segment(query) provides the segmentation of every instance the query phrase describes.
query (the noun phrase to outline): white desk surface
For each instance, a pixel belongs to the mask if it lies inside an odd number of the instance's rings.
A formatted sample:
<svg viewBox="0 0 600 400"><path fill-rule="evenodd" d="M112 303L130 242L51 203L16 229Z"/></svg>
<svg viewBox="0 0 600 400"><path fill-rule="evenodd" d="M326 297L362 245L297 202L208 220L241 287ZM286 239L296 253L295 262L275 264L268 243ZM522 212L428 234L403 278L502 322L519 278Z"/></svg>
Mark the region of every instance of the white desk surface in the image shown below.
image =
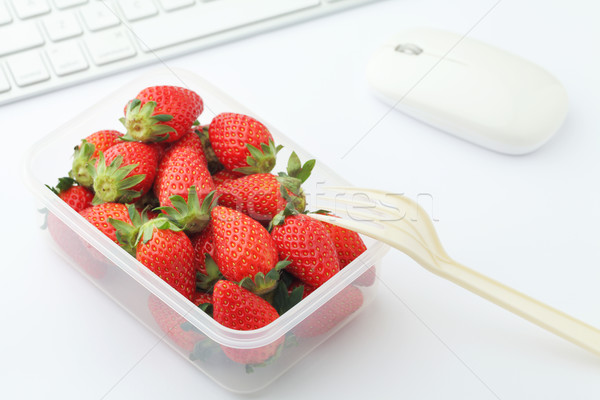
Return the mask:
<svg viewBox="0 0 600 400"><path fill-rule="evenodd" d="M436 226L448 252L461 262L591 324L600 327L600 58L598 50L600 4L587 0L453 0L397 0L375 4L167 61L168 65L192 70L224 89L359 186L376 187L421 198L437 220ZM101 293L56 255L38 231L35 204L17 172L25 148L103 96L140 73L136 70L0 108L3 148L1 159L2 209L0 296L2 307L0 353L0 397L4 399L161 399L166 398L241 399L246 398L287 399L600 399L600 359L423 270L405 255L392 250L385 260L378 297L365 312L264 391L246 397L224 391L189 364ZM389 109L370 94L363 74L368 58L381 42L405 27L432 26L466 33L516 53L545 67L564 83L570 98L570 111L564 126L553 140L534 154L518 157L495 154L454 138ZM370 133L344 158L344 154L370 129Z"/></svg>

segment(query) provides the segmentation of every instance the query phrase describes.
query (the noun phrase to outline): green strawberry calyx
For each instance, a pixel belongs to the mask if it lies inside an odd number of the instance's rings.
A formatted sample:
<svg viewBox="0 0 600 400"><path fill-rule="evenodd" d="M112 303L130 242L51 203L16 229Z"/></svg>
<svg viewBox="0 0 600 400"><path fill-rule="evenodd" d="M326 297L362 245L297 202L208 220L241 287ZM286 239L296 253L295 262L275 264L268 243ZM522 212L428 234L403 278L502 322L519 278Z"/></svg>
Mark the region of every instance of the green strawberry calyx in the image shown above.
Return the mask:
<svg viewBox="0 0 600 400"><path fill-rule="evenodd" d="M211 210L216 206L218 199L214 190L209 193L204 199L201 204L194 184L188 190L188 198L187 202L182 196L176 195L169 197L173 207L164 206L155 208L163 213L165 217L173 222L187 233L196 233L202 231L207 225L210 219Z"/></svg>
<svg viewBox="0 0 600 400"><path fill-rule="evenodd" d="M245 159L248 166L234 169L234 171L248 175L258 173L269 173L275 166L277 153L284 147L281 145L275 146L274 140L269 140L268 144L262 143L260 145L260 149L252 145L247 143L246 147L251 154Z"/></svg>
<svg viewBox="0 0 600 400"><path fill-rule="evenodd" d="M251 277L244 277L239 283L240 286L268 300L271 300L270 295L277 286L280 276L280 272L292 263L286 259L278 262L266 275L264 273L260 272L254 275L254 279Z"/></svg>
<svg viewBox="0 0 600 400"><path fill-rule="evenodd" d="M117 156L107 167L103 152L100 152L97 166L92 165L91 163L87 165L87 170L93 180L93 187L95 195L91 203L95 205L107 202L113 202L128 203L142 195L140 191L131 190L131 188L143 181L145 178L145 174L139 174L127 177L138 165L137 163L124 166L121 166L123 159L121 155Z"/></svg>
<svg viewBox="0 0 600 400"><path fill-rule="evenodd" d="M89 188L92 188L93 184L93 179L89 172L88 166L92 164L92 159L95 149L95 145L84 140L83 140L81 145L76 147L74 153L72 167L71 171L69 172L69 176L78 182L82 186Z"/></svg>
<svg viewBox="0 0 600 400"><path fill-rule="evenodd" d="M275 226L282 224L287 216L305 212L306 208L306 201L304 193L301 186L310 176L316 162L314 159L309 160L302 164L297 154L293 151L288 161L287 172L280 172L277 179L281 185L280 190L281 195L286 202L285 208L273 217L268 226L269 232Z"/></svg>
<svg viewBox="0 0 600 400"><path fill-rule="evenodd" d="M299 285L294 288L290 291L288 291L288 286L284 279L281 279L277 285L275 289L273 300L272 304L279 314L282 315L288 311L302 300L304 292L304 285Z"/></svg>
<svg viewBox="0 0 600 400"><path fill-rule="evenodd" d="M175 132L174 128L163 123L168 122L173 119L173 116L168 114L161 114L153 115L155 109L158 104L154 101L148 101L142 107L141 100L137 99L133 99L128 104L126 110L126 114L124 118L120 118L121 123L125 126L127 133L120 139L126 141L159 142L168 139L170 132Z"/></svg>
<svg viewBox="0 0 600 400"><path fill-rule="evenodd" d="M58 184L54 187L48 186L50 185L44 185L50 190L57 195L70 189L76 182L73 178L69 177L62 177L58 179Z"/></svg>
<svg viewBox="0 0 600 400"><path fill-rule="evenodd" d="M116 236L119 243L126 251L135 256L135 250L140 241L146 243L152 239L154 229L160 229L164 230L168 229L174 231L181 231L181 228L174 224L173 222L162 216L152 219L148 218L146 209L139 213L133 204L127 204L129 217L132 222L131 224L123 221L111 218L107 219L116 230Z"/></svg>
<svg viewBox="0 0 600 400"><path fill-rule="evenodd" d="M215 284L220 280L224 279L224 278L218 267L217 263L214 260L207 252L205 255L205 266L207 274L206 275L199 272L197 272L197 276L196 283L197 290L201 291L212 292Z"/></svg>

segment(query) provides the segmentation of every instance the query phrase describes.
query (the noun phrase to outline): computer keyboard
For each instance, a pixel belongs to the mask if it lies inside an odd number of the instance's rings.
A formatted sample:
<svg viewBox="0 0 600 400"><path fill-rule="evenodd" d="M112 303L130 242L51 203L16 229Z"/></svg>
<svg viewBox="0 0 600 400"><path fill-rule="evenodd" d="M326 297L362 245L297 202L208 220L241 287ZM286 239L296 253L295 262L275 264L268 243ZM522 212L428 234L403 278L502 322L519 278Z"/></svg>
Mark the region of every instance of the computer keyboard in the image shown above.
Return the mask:
<svg viewBox="0 0 600 400"><path fill-rule="evenodd" d="M320 16L377 0L120 0L0 0L0 105L147 64L159 62L164 59Z"/></svg>

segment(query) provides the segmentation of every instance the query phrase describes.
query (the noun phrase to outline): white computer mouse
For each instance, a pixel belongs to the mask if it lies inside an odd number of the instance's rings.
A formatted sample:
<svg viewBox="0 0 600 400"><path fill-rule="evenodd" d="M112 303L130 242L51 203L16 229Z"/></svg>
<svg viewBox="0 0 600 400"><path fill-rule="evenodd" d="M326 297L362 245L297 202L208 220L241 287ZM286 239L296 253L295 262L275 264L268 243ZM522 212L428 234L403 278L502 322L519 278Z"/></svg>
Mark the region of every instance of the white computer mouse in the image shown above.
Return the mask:
<svg viewBox="0 0 600 400"><path fill-rule="evenodd" d="M568 103L566 91L560 82L544 69L520 57L476 40L458 34L435 29L419 28L405 31L394 37L374 54L367 67L367 78L375 93L397 109L436 127L476 144L499 152L511 154L523 154L534 151L545 143L556 133L566 117Z"/></svg>

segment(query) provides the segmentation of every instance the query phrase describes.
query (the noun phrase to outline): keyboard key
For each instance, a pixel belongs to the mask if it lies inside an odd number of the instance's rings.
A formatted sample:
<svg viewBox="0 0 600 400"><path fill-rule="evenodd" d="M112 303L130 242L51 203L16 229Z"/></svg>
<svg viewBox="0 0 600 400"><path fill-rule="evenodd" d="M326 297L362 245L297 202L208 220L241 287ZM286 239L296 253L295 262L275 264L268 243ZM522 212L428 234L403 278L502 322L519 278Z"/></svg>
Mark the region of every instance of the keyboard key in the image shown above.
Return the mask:
<svg viewBox="0 0 600 400"><path fill-rule="evenodd" d="M76 36L82 34L82 29L78 21L73 12L55 12L54 14L44 18L43 24L49 37L52 41L58 41Z"/></svg>
<svg viewBox="0 0 600 400"><path fill-rule="evenodd" d="M2 68L0 68L0 93L6 92L10 90L11 88L11 86L7 78L2 70Z"/></svg>
<svg viewBox="0 0 600 400"><path fill-rule="evenodd" d="M46 0L12 0L12 3L16 12L17 16L22 19L30 18L36 16L44 14L50 12L50 6Z"/></svg>
<svg viewBox="0 0 600 400"><path fill-rule="evenodd" d="M10 38L10 40L0 40L0 57L23 50L33 48L44 44L44 40L39 30L33 21L24 21L17 24L13 24L0 27L0 38Z"/></svg>
<svg viewBox="0 0 600 400"><path fill-rule="evenodd" d="M57 76L62 76L67 75L88 69L89 65L78 43L72 41L59 44L54 46L47 51L47 54L53 69Z"/></svg>
<svg viewBox="0 0 600 400"><path fill-rule="evenodd" d="M133 57L136 53L136 51L126 34L121 30L112 30L109 31L98 33L85 38L85 41L94 63L98 65L102 65L123 59Z"/></svg>
<svg viewBox="0 0 600 400"><path fill-rule="evenodd" d="M9 57L7 61L8 66L15 81L18 86L22 87L48 80L50 76L47 69L44 64L39 51L28 51L30 52L23 53Z"/></svg>
<svg viewBox="0 0 600 400"><path fill-rule="evenodd" d="M120 0L119 5L126 19L130 21L133 21L149 17L157 14L158 10L151 1L145 0Z"/></svg>
<svg viewBox="0 0 600 400"><path fill-rule="evenodd" d="M88 0L54 0L54 3L58 9L63 9L71 7L78 5L86 4Z"/></svg>
<svg viewBox="0 0 600 400"><path fill-rule="evenodd" d="M150 51L159 49L183 42L259 21L285 14L320 5L320 0L257 0L250 2L246 0L221 0L212 2L199 4L195 6L161 15L160 24L166 26L176 26L185 27L185 29L171 29L166 36L161 29L157 29L156 21L150 19L138 21L130 24L144 51Z"/></svg>
<svg viewBox="0 0 600 400"><path fill-rule="evenodd" d="M167 11L171 11L179 9L185 7L190 6L194 4L194 0L159 0L160 5Z"/></svg>
<svg viewBox="0 0 600 400"><path fill-rule="evenodd" d="M97 31L119 25L121 21L112 9L110 9L108 5L103 2L94 2L81 8L81 15L86 25L90 31Z"/></svg>
<svg viewBox="0 0 600 400"><path fill-rule="evenodd" d="M11 22L12 18L9 11L7 6L4 2L0 1L0 25L3 25Z"/></svg>

